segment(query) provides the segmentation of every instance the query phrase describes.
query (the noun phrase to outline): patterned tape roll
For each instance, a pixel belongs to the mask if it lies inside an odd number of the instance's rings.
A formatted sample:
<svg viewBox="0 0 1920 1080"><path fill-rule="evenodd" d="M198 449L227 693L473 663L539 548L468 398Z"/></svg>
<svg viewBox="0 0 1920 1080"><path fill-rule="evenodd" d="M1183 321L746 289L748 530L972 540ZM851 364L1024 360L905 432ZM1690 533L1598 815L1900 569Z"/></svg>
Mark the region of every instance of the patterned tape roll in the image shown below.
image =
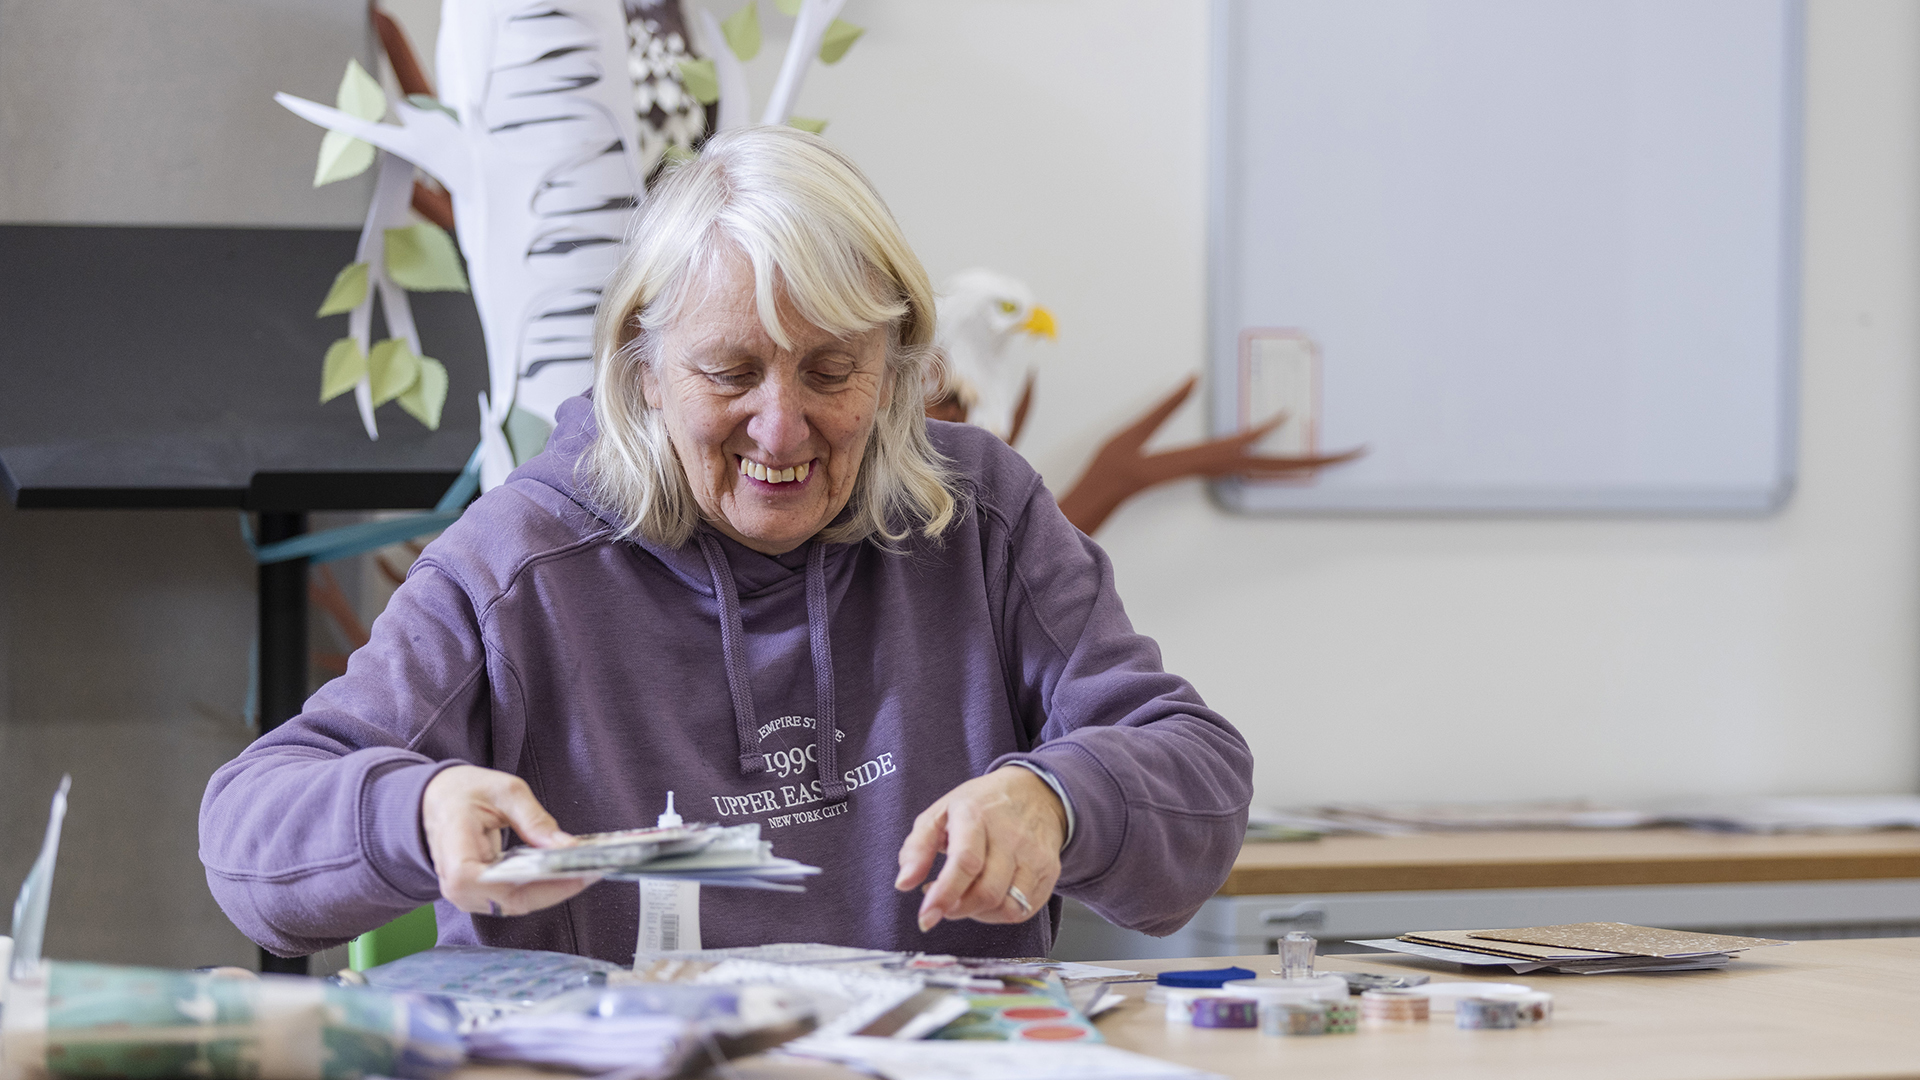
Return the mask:
<svg viewBox="0 0 1920 1080"><path fill-rule="evenodd" d="M1371 1022L1419 1022L1429 1020L1430 1004L1428 997L1417 992L1398 990L1369 990L1361 995L1361 1018Z"/></svg>
<svg viewBox="0 0 1920 1080"><path fill-rule="evenodd" d="M1546 1023L1551 1020L1553 1012L1553 999L1551 993L1531 990L1519 993L1496 992L1484 996L1513 1001L1517 1004L1516 1022L1522 1026Z"/></svg>
<svg viewBox="0 0 1920 1080"><path fill-rule="evenodd" d="M1259 1012L1261 1029L1264 1034L1282 1036L1318 1035L1327 1033L1332 1006L1325 1002L1274 1002L1261 1002Z"/></svg>
<svg viewBox="0 0 1920 1080"><path fill-rule="evenodd" d="M1210 997L1197 1000L1193 1003L1191 1023L1195 1028L1252 1028L1258 1025L1258 1003L1248 998Z"/></svg>
<svg viewBox="0 0 1920 1080"><path fill-rule="evenodd" d="M1352 1033L1357 1030L1360 1010L1358 1003L1350 999L1327 1003L1326 1032L1330 1034L1345 1033Z"/></svg>
<svg viewBox="0 0 1920 1080"><path fill-rule="evenodd" d="M1517 1026L1518 1003L1510 998L1461 998L1456 1005L1456 1027L1463 1029L1510 1029Z"/></svg>

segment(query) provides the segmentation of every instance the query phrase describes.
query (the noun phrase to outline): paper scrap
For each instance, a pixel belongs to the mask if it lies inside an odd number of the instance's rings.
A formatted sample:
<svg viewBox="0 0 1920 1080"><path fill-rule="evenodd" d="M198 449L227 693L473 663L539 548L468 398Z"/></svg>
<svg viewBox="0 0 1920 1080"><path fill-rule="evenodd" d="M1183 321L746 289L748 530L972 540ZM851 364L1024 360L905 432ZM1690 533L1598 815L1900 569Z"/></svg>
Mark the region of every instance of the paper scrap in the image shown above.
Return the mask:
<svg viewBox="0 0 1920 1080"><path fill-rule="evenodd" d="M849 1035L839 1038L807 1038L788 1045L781 1053L836 1061L895 1080L1187 1080L1202 1080L1215 1074L1096 1043L1050 1044L1036 1042L948 1041L931 1053L926 1043Z"/></svg>
<svg viewBox="0 0 1920 1080"><path fill-rule="evenodd" d="M322 317L349 312L365 301L368 293L368 264L364 262L355 262L342 269L337 275L316 315Z"/></svg>
<svg viewBox="0 0 1920 1080"><path fill-rule="evenodd" d="M786 121L789 126L815 134L821 134L828 124L828 120L795 116L789 116Z"/></svg>
<svg viewBox="0 0 1920 1080"><path fill-rule="evenodd" d="M702 105L711 105L720 99L721 94L716 66L712 59L684 59L678 63L682 84L690 95Z"/></svg>
<svg viewBox="0 0 1920 1080"><path fill-rule="evenodd" d="M377 406L398 397L409 389L419 377L421 367L419 359L402 339L390 338L373 345L368 358L368 371L371 384L373 403Z"/></svg>
<svg viewBox="0 0 1920 1080"><path fill-rule="evenodd" d="M409 291L443 291L466 292L471 288L464 273L452 238L436 224L423 221L404 227L385 230L385 264L388 278Z"/></svg>
<svg viewBox="0 0 1920 1080"><path fill-rule="evenodd" d="M802 6L802 0L775 0L776 9L784 15L791 17L798 17Z"/></svg>
<svg viewBox="0 0 1920 1080"><path fill-rule="evenodd" d="M1611 951L1575 949L1562 946L1539 945L1478 939L1469 931L1420 931L1401 935L1400 940L1451 948L1459 948L1528 960L1571 960L1604 958L1619 955Z"/></svg>
<svg viewBox="0 0 1920 1080"><path fill-rule="evenodd" d="M830 23L822 37L818 55L821 62L828 65L836 64L864 33L864 29L836 18Z"/></svg>
<svg viewBox="0 0 1920 1080"><path fill-rule="evenodd" d="M1524 928L1472 931L1471 938L1592 950L1638 956L1671 957L1733 951L1756 947L1788 944L1782 940L1726 935L1693 933L1610 922L1596 922Z"/></svg>
<svg viewBox="0 0 1920 1080"><path fill-rule="evenodd" d="M760 50L762 39L756 0L748 0L747 4L739 11L722 22L723 33L729 49L743 61L751 61Z"/></svg>
<svg viewBox="0 0 1920 1080"><path fill-rule="evenodd" d="M349 337L336 340L329 348L325 356L320 400L322 404L352 389L363 379L368 378L368 360L355 339Z"/></svg>
<svg viewBox="0 0 1920 1080"><path fill-rule="evenodd" d="M445 366L438 360L427 357L418 357L419 374L412 386L397 397L397 403L430 430L438 430L449 385L449 378Z"/></svg>

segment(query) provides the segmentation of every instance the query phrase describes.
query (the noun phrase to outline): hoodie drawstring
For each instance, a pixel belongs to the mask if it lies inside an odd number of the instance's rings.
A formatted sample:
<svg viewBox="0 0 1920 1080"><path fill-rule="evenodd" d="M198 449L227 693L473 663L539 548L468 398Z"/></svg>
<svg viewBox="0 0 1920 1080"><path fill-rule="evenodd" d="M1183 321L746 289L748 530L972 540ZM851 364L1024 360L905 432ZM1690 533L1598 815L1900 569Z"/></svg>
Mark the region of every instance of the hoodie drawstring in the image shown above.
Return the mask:
<svg viewBox="0 0 1920 1080"><path fill-rule="evenodd" d="M736 585L727 559L717 540L706 533L696 533L697 538L713 579L721 614L721 631L724 665L735 714L739 746L739 766L741 775L754 775L766 769L754 721L755 713L744 651L744 634Z"/></svg>
<svg viewBox="0 0 1920 1080"><path fill-rule="evenodd" d="M740 775L753 775L767 770L766 760L761 751L745 651L744 632L736 583L726 556L716 537L701 531L695 535L711 574L720 611L724 664L736 719ZM815 675L816 705L816 758L821 777L821 792L826 801L836 803L846 800L848 788L837 767L834 685L829 630L826 612L825 545L814 542L807 559L806 597L810 651Z"/></svg>
<svg viewBox="0 0 1920 1080"><path fill-rule="evenodd" d="M816 702L816 758L822 784L821 795L829 803L843 802L849 790L837 767L835 688L828 621L826 612L825 545L816 540L812 542L807 561L806 592L810 647L815 678Z"/></svg>

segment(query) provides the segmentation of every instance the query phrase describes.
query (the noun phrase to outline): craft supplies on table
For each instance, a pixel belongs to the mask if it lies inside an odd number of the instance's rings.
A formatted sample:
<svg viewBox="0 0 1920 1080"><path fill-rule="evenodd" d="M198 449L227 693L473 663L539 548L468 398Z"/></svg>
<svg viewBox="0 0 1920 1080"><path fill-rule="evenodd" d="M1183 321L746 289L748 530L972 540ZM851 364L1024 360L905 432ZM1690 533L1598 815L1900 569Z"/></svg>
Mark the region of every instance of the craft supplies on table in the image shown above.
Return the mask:
<svg viewBox="0 0 1920 1080"><path fill-rule="evenodd" d="M198 1077L202 1080L353 1080L372 1075L426 1080L458 1066L465 1058L451 1009L429 999L296 977L233 975L53 961L42 965L36 975L12 981L0 1023L0 1072L11 1080L35 1080L42 1077Z"/></svg>

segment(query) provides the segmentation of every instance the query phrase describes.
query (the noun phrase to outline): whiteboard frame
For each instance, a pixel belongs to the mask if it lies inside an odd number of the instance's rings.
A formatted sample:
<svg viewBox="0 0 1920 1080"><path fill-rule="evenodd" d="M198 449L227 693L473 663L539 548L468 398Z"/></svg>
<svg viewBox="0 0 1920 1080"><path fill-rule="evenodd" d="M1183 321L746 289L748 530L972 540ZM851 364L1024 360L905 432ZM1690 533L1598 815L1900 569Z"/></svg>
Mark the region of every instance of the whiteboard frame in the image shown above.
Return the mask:
<svg viewBox="0 0 1920 1080"><path fill-rule="evenodd" d="M1785 508L1798 481L1805 72L1805 0L1786 0L1783 119L1782 242L1779 343L1780 440L1774 480L1764 491L1745 487L1658 488L1378 488L1356 491L1288 481L1250 481L1236 476L1209 481L1213 501L1227 511L1308 516L1334 514L1520 514L1767 515ZM1212 0L1209 52L1208 189L1208 389L1210 433L1217 438L1241 431L1239 340L1243 327L1235 309L1236 230L1228 219L1239 169L1232 137L1239 118L1232 45L1239 9L1264 0Z"/></svg>

